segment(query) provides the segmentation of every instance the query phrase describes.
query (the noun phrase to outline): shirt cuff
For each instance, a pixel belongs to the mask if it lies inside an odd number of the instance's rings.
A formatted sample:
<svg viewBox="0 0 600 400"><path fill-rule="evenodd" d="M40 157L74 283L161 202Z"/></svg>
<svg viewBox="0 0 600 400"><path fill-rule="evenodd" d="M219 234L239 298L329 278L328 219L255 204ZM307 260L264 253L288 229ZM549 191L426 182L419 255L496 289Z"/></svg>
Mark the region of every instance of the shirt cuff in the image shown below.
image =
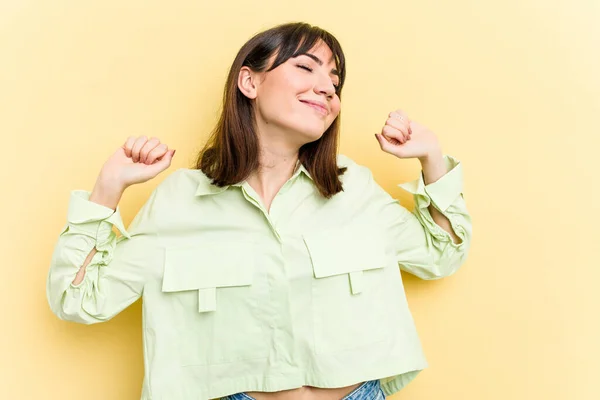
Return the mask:
<svg viewBox="0 0 600 400"><path fill-rule="evenodd" d="M115 226L120 231L122 235L128 238L131 237L125 228L120 213L118 205L115 211L109 208L89 200L91 192L82 190L73 190L71 194L67 214L67 220L69 224L76 224L81 229L88 231L95 238L98 232L98 223L103 221ZM86 224L91 229L85 229ZM108 224L101 224L100 225L105 226Z"/></svg>
<svg viewBox="0 0 600 400"><path fill-rule="evenodd" d="M448 208L463 192L463 173L462 164L456 159L451 156L447 155L443 157L448 172L435 182L425 185L422 171L419 179L399 185L398 186L408 192L418 196L423 200L418 202L419 207L427 208L431 201L439 211L445 212Z"/></svg>

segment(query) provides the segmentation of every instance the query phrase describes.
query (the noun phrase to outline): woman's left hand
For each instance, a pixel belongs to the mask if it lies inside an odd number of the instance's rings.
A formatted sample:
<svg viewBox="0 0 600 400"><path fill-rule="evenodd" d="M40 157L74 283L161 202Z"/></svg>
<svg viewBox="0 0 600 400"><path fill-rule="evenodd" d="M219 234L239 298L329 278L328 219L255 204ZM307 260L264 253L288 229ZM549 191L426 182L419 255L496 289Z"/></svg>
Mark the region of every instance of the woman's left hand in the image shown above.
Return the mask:
<svg viewBox="0 0 600 400"><path fill-rule="evenodd" d="M421 162L432 156L438 156L442 154L441 148L438 140L434 133L424 126L409 119L405 112L400 109L390 113L388 118L380 134L375 134L382 150L399 158L418 158Z"/></svg>

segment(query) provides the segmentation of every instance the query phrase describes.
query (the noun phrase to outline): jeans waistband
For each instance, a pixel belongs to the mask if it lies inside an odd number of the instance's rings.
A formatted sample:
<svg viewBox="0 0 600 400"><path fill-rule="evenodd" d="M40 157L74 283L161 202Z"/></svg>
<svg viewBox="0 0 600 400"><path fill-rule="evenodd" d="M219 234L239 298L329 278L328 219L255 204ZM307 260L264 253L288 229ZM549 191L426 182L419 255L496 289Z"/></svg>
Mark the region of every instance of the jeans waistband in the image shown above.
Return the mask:
<svg viewBox="0 0 600 400"><path fill-rule="evenodd" d="M341 400L371 400L376 399L381 390L379 380L372 380L364 383L358 387L353 391Z"/></svg>
<svg viewBox="0 0 600 400"><path fill-rule="evenodd" d="M377 397L381 391L380 384L380 380L373 380L365 382L343 398L342 400L371 400L380 398L383 399L386 397ZM221 400L256 400L250 396L245 393L236 393L238 394L231 395L224 398Z"/></svg>

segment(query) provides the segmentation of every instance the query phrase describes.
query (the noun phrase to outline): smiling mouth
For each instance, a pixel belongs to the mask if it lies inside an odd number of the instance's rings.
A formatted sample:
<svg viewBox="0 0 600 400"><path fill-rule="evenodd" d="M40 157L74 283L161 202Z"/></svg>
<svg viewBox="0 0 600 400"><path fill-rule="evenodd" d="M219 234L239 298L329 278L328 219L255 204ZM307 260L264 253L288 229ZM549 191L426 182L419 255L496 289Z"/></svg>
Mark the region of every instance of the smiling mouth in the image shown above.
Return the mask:
<svg viewBox="0 0 600 400"><path fill-rule="evenodd" d="M300 101L304 104L312 108L317 111L317 112L323 116L324 116L328 115L328 111L325 107L312 103L304 101Z"/></svg>

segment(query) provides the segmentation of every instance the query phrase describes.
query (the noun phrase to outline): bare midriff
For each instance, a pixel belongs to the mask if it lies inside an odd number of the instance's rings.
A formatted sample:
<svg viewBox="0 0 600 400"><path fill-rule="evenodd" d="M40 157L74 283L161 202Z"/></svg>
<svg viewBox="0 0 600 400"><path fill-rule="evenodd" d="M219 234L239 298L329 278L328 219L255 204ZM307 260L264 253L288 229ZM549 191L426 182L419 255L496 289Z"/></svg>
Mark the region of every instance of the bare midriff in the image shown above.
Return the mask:
<svg viewBox="0 0 600 400"><path fill-rule="evenodd" d="M362 382L353 385L339 388L320 388L308 386L287 390L275 392L246 392L246 394L258 400L339 400L348 395L362 384Z"/></svg>

